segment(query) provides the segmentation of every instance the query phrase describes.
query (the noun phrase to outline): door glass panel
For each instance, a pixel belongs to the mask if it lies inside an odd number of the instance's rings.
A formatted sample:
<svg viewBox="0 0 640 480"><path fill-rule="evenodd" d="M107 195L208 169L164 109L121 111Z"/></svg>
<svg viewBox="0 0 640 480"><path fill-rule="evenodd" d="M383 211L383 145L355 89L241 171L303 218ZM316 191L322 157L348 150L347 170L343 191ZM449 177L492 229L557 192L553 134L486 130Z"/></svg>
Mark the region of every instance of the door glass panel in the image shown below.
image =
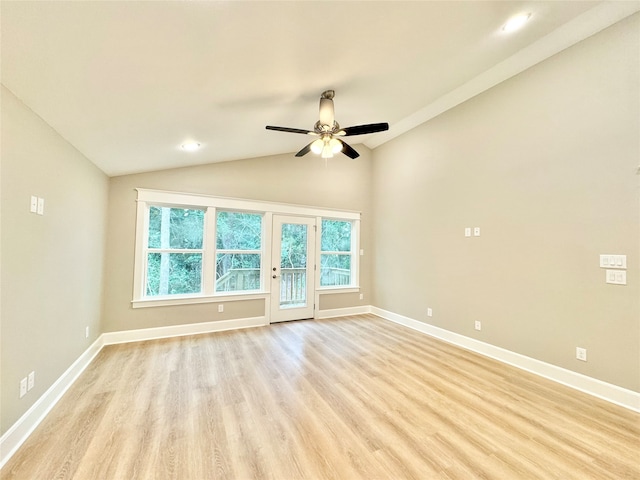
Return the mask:
<svg viewBox="0 0 640 480"><path fill-rule="evenodd" d="M280 308L302 307L306 305L307 292L306 277L307 255L307 225L282 223L281 250L281 262L280 267L281 271L280 292Z"/></svg>

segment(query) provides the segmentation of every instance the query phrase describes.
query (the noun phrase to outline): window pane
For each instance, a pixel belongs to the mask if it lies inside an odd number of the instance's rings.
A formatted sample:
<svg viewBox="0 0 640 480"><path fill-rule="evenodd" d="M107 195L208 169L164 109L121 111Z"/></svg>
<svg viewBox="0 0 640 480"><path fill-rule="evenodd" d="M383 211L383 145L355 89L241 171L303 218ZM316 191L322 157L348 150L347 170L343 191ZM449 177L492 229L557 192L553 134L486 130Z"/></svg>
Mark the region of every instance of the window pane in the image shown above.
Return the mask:
<svg viewBox="0 0 640 480"><path fill-rule="evenodd" d="M204 211L200 210L162 207L152 206L149 210L149 229L148 248L155 248L198 249L202 249L204 216Z"/></svg>
<svg viewBox="0 0 640 480"><path fill-rule="evenodd" d="M223 211L218 213L217 218L216 230L217 240L217 248L227 250L261 250L261 229L262 216L258 214L231 212L225 212Z"/></svg>
<svg viewBox="0 0 640 480"><path fill-rule="evenodd" d="M147 296L199 293L201 289L202 255L193 253L163 253L148 253L147 276Z"/></svg>
<svg viewBox="0 0 640 480"><path fill-rule="evenodd" d="M289 224L283 223L281 228L282 232L281 239L281 269L287 269L306 268L307 262L307 226L302 224Z"/></svg>
<svg viewBox="0 0 640 480"><path fill-rule="evenodd" d="M347 221L329 220L322 220L321 251L340 251L349 252L351 249L351 237L352 223Z"/></svg>
<svg viewBox="0 0 640 480"><path fill-rule="evenodd" d="M336 286L351 285L351 254L321 254L321 260L320 283L321 286Z"/></svg>
<svg viewBox="0 0 640 480"><path fill-rule="evenodd" d="M226 291L235 291L260 290L260 254L239 254L223 253L216 255L216 284L215 289L217 292Z"/></svg>

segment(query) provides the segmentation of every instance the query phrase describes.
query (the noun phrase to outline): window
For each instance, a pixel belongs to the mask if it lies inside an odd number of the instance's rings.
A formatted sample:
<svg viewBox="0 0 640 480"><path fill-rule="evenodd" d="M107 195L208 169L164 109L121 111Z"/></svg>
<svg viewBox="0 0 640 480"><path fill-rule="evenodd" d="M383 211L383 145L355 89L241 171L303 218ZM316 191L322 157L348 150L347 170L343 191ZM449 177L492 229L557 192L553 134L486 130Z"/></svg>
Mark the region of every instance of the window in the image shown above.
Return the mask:
<svg viewBox="0 0 640 480"><path fill-rule="evenodd" d="M352 234L353 226L352 222L339 220L322 219L321 236L320 273L320 287L335 286L349 286L353 284L352 267L353 248L352 247Z"/></svg>
<svg viewBox="0 0 640 480"><path fill-rule="evenodd" d="M159 296L198 293L202 291L202 275L204 210L153 206L149 208L147 245L146 296Z"/></svg>
<svg viewBox="0 0 640 480"><path fill-rule="evenodd" d="M341 291L353 291L358 288L358 259L360 214L356 212L339 212L327 209L193 194L138 189L133 300L133 307L157 306L190 303L215 302L224 297L228 299L252 299L265 298L270 295L271 264L279 260L271 258L272 219L274 214L295 215L313 218L318 229L315 238L315 257L318 262L315 281L316 292L322 294L322 290ZM297 262L296 252L291 250L291 262Z"/></svg>
<svg viewBox="0 0 640 480"><path fill-rule="evenodd" d="M261 289L261 259L262 215L250 213L220 211L217 215L216 230L216 247L215 292L240 291L253 291Z"/></svg>

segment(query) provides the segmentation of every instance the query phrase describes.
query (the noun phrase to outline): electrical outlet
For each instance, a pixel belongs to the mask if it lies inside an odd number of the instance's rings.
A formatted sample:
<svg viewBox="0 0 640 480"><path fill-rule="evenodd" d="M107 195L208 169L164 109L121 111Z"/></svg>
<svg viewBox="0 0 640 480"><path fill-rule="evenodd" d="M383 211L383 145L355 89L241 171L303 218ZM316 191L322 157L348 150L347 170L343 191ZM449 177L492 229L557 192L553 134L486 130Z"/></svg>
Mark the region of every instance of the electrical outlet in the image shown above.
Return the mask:
<svg viewBox="0 0 640 480"><path fill-rule="evenodd" d="M364 294L362 293L359 294L359 299L362 300L364 299Z"/></svg>
<svg viewBox="0 0 640 480"><path fill-rule="evenodd" d="M481 322L479 321L475 321L474 325L475 329L476 330L480 331L481 329Z"/></svg>
<svg viewBox="0 0 640 480"><path fill-rule="evenodd" d="M480 227L474 227L473 235L477 237L480 236Z"/></svg>
<svg viewBox="0 0 640 480"><path fill-rule="evenodd" d="M218 304L218 312L224 312L224 305L222 304Z"/></svg>
<svg viewBox="0 0 640 480"><path fill-rule="evenodd" d="M19 394L20 398L24 397L25 394L26 396L27 390L28 382L26 377L20 381L19 388Z"/></svg>
<svg viewBox="0 0 640 480"><path fill-rule="evenodd" d="M35 373L33 370L28 376L28 381L27 390L31 390L34 387L35 383Z"/></svg>
<svg viewBox="0 0 640 480"><path fill-rule="evenodd" d="M432 308L427 308L427 316L432 318L433 314Z"/></svg>
<svg viewBox="0 0 640 480"><path fill-rule="evenodd" d="M587 362L587 350L585 349L586 348L576 347L576 358L579 360Z"/></svg>
<svg viewBox="0 0 640 480"><path fill-rule="evenodd" d="M470 227L466 227L465 230L465 237L471 237L471 229Z"/></svg>

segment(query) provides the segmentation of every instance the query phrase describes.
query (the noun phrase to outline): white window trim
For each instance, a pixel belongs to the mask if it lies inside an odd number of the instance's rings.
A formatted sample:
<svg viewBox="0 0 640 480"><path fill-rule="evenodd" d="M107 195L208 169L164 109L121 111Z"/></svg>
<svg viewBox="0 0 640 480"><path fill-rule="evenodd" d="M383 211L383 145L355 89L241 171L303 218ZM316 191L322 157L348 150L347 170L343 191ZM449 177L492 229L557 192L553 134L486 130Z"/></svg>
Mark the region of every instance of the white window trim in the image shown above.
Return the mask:
<svg viewBox="0 0 640 480"><path fill-rule="evenodd" d="M317 225L320 225L320 236L318 234L316 254L318 265L322 254L349 254L351 257L351 283L343 287L331 285L325 286L320 286L320 268L317 269L316 276L316 291L323 293L349 293L358 292L360 289L359 275L360 269L360 257L359 253L360 243L360 219L350 219L342 217L331 216L317 217ZM321 251L322 220L352 221L353 225L351 235L351 248L350 252L345 252Z"/></svg>
<svg viewBox="0 0 640 480"><path fill-rule="evenodd" d="M318 294L359 292L359 256L360 212L252 200L137 188L136 228L134 262L133 308L230 301L264 299L268 301L270 294L270 282L266 280L271 262L271 250L272 218L273 214L297 215L317 218L319 226L322 219L333 219L353 222L352 239L352 261L355 266L352 270L352 283L344 287L329 286L315 288ZM148 209L150 205L183 208L200 208L206 210L203 238L203 294L176 295L159 297L145 297L146 258L144 254L148 229ZM263 249L261 259L261 290L238 292L214 292L215 279L206 273L212 271L215 264L216 249L204 247L216 238L216 210L231 210L263 214ZM320 253L320 235L316 240L316 251ZM319 285L319 267L316 273L316 285Z"/></svg>

